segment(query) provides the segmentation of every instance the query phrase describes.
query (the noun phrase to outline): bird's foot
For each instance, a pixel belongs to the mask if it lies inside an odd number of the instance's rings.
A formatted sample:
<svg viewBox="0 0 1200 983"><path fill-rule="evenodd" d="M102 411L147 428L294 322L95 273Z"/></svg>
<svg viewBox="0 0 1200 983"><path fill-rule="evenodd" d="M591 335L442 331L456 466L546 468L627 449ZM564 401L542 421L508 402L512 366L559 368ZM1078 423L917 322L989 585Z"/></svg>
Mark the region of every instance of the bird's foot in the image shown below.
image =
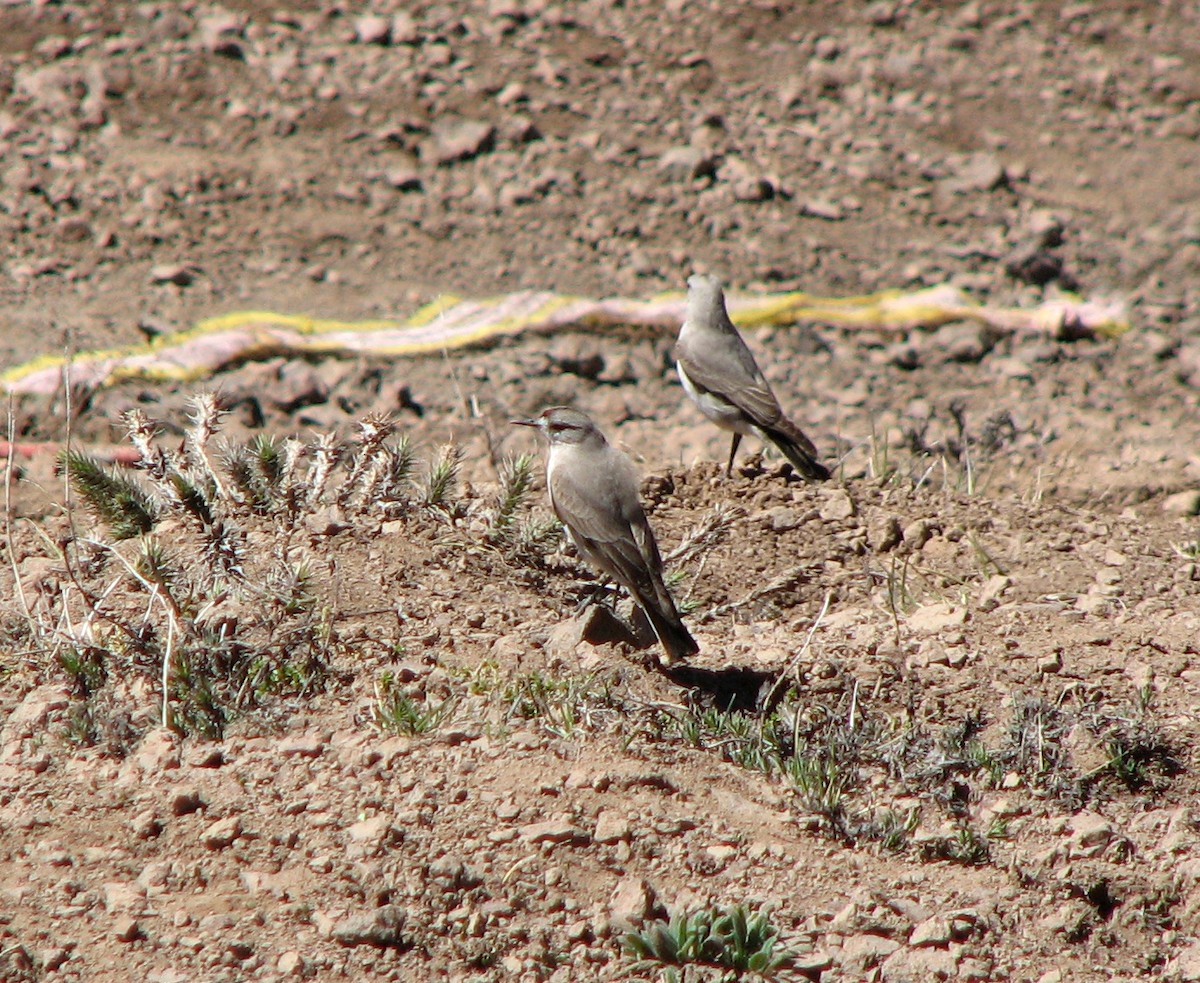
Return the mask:
<svg viewBox="0 0 1200 983"><path fill-rule="evenodd" d="M615 596L618 589L606 580L588 585L581 590L574 611L574 615L578 616L593 605L605 605L606 600L611 596Z"/></svg>

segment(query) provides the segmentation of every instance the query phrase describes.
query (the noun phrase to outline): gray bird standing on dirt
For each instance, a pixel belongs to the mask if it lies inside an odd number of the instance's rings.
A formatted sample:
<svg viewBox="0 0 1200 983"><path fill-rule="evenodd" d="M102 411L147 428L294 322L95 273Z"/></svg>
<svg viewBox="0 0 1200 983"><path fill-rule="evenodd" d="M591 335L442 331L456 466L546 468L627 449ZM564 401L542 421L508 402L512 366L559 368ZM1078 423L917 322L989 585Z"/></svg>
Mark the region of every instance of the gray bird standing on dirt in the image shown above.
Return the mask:
<svg viewBox="0 0 1200 983"><path fill-rule="evenodd" d="M674 351L677 368L683 387L705 416L722 428L733 432L727 475L731 474L734 458L742 436L751 434L776 446L801 476L810 481L821 481L830 478L830 471L817 460L817 450L807 436L785 416L771 388L739 333L728 317L721 281L710 275L695 274L688 278L688 309Z"/></svg>
<svg viewBox="0 0 1200 983"><path fill-rule="evenodd" d="M646 615L664 651L668 665L695 654L699 647L688 631L663 580L661 556L652 531L639 500L638 475L630 458L609 443L589 417L570 407L549 407L535 418L510 421L515 424L537 428L550 444L545 476L551 505L582 557L594 567L626 588Z"/></svg>

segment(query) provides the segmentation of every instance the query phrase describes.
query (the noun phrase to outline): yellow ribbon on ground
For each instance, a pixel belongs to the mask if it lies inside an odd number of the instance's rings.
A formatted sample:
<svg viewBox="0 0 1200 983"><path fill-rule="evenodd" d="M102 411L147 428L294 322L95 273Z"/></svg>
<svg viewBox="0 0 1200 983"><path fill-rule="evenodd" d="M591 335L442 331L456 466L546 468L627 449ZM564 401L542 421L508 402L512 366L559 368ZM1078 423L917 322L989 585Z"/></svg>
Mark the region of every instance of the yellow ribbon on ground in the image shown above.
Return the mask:
<svg viewBox="0 0 1200 983"><path fill-rule="evenodd" d="M236 312L205 319L189 329L125 347L79 353L72 356L45 355L0 374L0 384L11 393L52 393L61 388L68 363L72 386L97 388L132 379L152 381L190 381L204 378L232 365L279 355L369 355L405 357L483 344L514 335L575 330L598 331L623 325L675 331L684 316L686 301L680 293L643 300L619 298L596 300L537 291L527 291L476 301L447 294L403 320L338 321L263 311ZM1066 338L1097 335L1116 337L1129 329L1125 311L1120 302L1088 301L1067 294L1030 309L990 307L976 303L957 287L943 285L905 293L895 290L851 298L820 298L802 292L729 298L730 316L742 326L812 322L840 327L902 332L968 319L1002 333L1027 332Z"/></svg>

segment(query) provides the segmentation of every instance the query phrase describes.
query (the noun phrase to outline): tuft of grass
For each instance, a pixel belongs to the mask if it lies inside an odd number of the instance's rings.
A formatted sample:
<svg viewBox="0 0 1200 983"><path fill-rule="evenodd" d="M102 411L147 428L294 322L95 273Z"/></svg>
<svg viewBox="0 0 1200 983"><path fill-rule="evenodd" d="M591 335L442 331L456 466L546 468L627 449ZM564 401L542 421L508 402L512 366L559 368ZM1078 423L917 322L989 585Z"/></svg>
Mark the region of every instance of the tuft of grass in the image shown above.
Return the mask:
<svg viewBox="0 0 1200 983"><path fill-rule="evenodd" d="M418 700L409 695L391 673L384 673L375 684L375 724L382 730L405 736L417 736L431 732L451 720L456 707L454 699L450 696L436 705Z"/></svg>
<svg viewBox="0 0 1200 983"><path fill-rule="evenodd" d="M813 755L799 754L787 758L783 765L784 774L798 795L803 808L832 822L838 822L845 812L844 796L845 790L845 780L834 748L830 747L825 752Z"/></svg>
<svg viewBox="0 0 1200 983"><path fill-rule="evenodd" d="M345 507L356 501L360 509L366 510L378 504L381 499L381 492L392 464L393 451L386 442L395 434L398 425L389 414L372 413L360 421L355 441L358 446L347 474L338 493L338 504Z"/></svg>
<svg viewBox="0 0 1200 983"><path fill-rule="evenodd" d="M59 455L60 466L66 473L72 487L92 513L107 526L114 538L119 540L132 538L150 531L158 520L159 510L152 496L129 476L114 469L107 469L92 456L66 448Z"/></svg>
<svg viewBox="0 0 1200 983"><path fill-rule="evenodd" d="M571 737L583 726L593 726L602 712L612 710L616 705L610 684L591 675L581 676L553 677L534 670L511 679L499 690L504 707L502 719L540 720L547 730L560 737Z"/></svg>
<svg viewBox="0 0 1200 983"><path fill-rule="evenodd" d="M96 647L77 648L72 647L58 653L59 664L72 682L75 695L85 701L98 691L107 680L108 674L104 650Z"/></svg>
<svg viewBox="0 0 1200 983"><path fill-rule="evenodd" d="M280 502L284 473L285 461L282 444L270 435L258 434L247 444L226 447L222 462L223 467L230 479L232 486L255 513L264 514Z"/></svg>
<svg viewBox="0 0 1200 983"><path fill-rule="evenodd" d="M203 490L188 477L180 472L172 472L168 478L177 503L185 512L193 517L206 529L210 528L214 522L211 500L212 489Z"/></svg>
<svg viewBox="0 0 1200 983"><path fill-rule="evenodd" d="M876 841L886 850L895 853L900 853L908 848L912 835L919 823L919 811L911 808L904 817L892 809L886 809L876 817L873 823L864 826L861 831L864 838Z"/></svg>
<svg viewBox="0 0 1200 983"><path fill-rule="evenodd" d="M988 839L977 832L967 824L963 823L957 826L953 835L931 837L921 842L919 851L923 860L928 861L942 860L966 866L982 866L990 861L991 853Z"/></svg>
<svg viewBox="0 0 1200 983"><path fill-rule="evenodd" d="M455 490L463 459L463 451L458 445L446 444L441 447L430 466L424 493L424 504L431 506L447 506Z"/></svg>
<svg viewBox="0 0 1200 983"><path fill-rule="evenodd" d="M129 698L87 660L144 674L159 689L163 725L219 738L232 720L311 693L331 680L330 662L339 648L336 611L321 604L325 593L294 533L303 516L331 504L357 514L404 515L418 523L453 500L462 454L452 445L442 448L429 466L426 487L412 479L417 460L410 442L386 415L363 418L352 447L343 448L333 433L318 434L310 441L261 435L242 443L222 441L220 455L209 453L220 436L225 411L218 396L203 393L189 401L189 417L178 449L166 448L157 439L167 429L135 409L123 415L128 438L138 451L140 475L108 469L88 455L66 450L59 461L74 493L71 499L98 516L105 536L52 545L71 576L70 586L36 619L26 617L32 649L41 644L57 658L69 637L87 637L97 652L67 649L58 666L81 696L70 730L78 742L106 741L125 746L137 737L121 721L143 719L118 703ZM512 464L496 530L515 543L542 541L545 530L515 521L529 484L529 459ZM447 716L453 707L404 706L403 694L393 694L393 726L418 730ZM169 513L182 519L168 544L150 535ZM111 539L141 538L136 550L117 550ZM570 730L575 721L564 711L555 725ZM86 619L81 625L75 607L81 605ZM126 599L117 589L142 595Z"/></svg>
<svg viewBox="0 0 1200 983"><path fill-rule="evenodd" d="M516 531L514 524L518 510L526 503L532 484L535 458L532 454L524 453L516 457L506 460L500 468L500 493L499 500L488 524L487 538L496 545L511 545Z"/></svg>

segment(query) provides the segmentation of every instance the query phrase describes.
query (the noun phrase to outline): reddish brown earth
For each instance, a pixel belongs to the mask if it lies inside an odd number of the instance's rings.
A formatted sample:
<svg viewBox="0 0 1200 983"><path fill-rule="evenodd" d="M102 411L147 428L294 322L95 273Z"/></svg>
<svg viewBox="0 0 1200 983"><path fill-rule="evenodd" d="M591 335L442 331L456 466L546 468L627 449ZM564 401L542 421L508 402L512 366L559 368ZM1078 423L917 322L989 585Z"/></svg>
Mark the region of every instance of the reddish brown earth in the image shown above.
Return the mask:
<svg viewBox="0 0 1200 983"><path fill-rule="evenodd" d="M526 288L650 297L708 269L745 294L800 289L832 296L950 281L993 305L1033 306L1063 287L1127 302L1133 329L1118 340L995 335L970 324L892 335L813 325L748 334L780 397L837 471L827 486L795 483L770 455L723 477L726 441L683 400L664 334L578 331L419 359L249 363L192 387L143 383L11 404L12 437L107 450L124 440L120 414L135 405L166 428L157 445L174 454L196 390L218 389L231 409L209 461L262 432L306 441L295 487L312 487L319 432L349 441L326 491L281 512L218 497L210 530L171 507L154 530L174 579L154 594L135 539L117 542L40 453L7 469L0 754L0 977L6 980L595 979L629 975L621 932L661 912L765 902L804 976L829 981L1200 979L1197 699L1200 695L1200 16L1191 4L582 4L502 2L376 6L365 16L335 5L62 4L0 9L1 363L140 340L221 313L252 307L350 319L404 315L443 291L478 297ZM575 614L590 575L560 538L520 549L495 531L499 471L509 456L539 449L506 421L561 401L584 407L640 463L647 506L665 552L696 546L671 565L702 655L673 674L602 613ZM386 509L347 479L355 421L388 411L417 452L413 485ZM441 507L421 504L426 466L450 440L464 452L461 478ZM838 793L820 801L811 784L753 759L764 747L780 761L838 762ZM430 719L426 734L396 735L380 716L398 692ZM175 730L161 729L161 662L170 648ZM547 517L539 491L517 513L518 528ZM718 516L721 534L697 544L695 529Z"/></svg>

